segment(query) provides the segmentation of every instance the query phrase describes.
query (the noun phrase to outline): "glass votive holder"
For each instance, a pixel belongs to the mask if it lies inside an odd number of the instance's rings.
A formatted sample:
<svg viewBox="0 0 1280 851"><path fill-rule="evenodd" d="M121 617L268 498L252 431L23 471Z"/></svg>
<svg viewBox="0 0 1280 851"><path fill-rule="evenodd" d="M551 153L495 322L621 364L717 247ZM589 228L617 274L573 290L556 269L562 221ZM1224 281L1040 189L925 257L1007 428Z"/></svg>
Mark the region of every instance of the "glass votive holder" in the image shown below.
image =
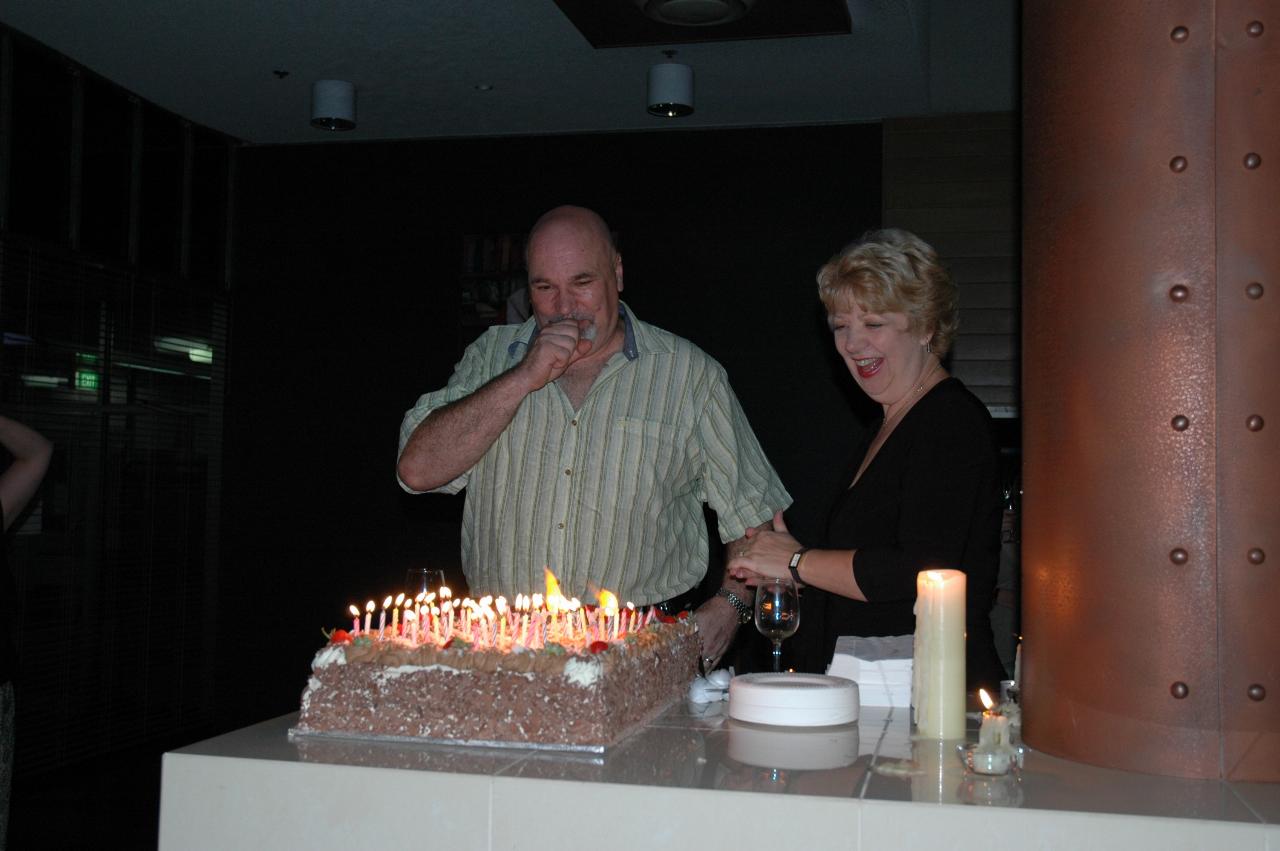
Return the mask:
<svg viewBox="0 0 1280 851"><path fill-rule="evenodd" d="M958 755L968 771L978 774L990 776L1007 775L1017 762L1017 754L1010 748L996 748L982 749L977 744L957 745Z"/></svg>

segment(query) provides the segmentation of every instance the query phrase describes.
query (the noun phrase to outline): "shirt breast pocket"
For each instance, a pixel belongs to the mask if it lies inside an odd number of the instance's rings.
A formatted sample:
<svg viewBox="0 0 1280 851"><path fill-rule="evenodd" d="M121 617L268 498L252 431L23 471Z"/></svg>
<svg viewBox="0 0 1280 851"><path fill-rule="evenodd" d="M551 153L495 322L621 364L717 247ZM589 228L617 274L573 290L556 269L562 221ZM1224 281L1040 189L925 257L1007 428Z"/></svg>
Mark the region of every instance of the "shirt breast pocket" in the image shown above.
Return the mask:
<svg viewBox="0 0 1280 851"><path fill-rule="evenodd" d="M615 454L621 475L634 477L638 482L669 488L676 486L685 479L691 456L688 450L689 437L680 426L667 422L636 417L620 417L616 419L614 439L618 442L620 451Z"/></svg>

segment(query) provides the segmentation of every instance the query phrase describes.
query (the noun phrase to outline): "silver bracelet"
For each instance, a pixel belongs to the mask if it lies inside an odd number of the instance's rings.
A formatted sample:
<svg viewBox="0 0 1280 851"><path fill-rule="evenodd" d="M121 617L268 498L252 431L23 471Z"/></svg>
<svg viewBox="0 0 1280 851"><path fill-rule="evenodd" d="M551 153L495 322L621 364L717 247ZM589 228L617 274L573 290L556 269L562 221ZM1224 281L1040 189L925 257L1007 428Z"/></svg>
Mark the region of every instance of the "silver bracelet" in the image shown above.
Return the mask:
<svg viewBox="0 0 1280 851"><path fill-rule="evenodd" d="M738 620L739 624L745 624L750 623L753 619L753 609L732 591L722 587L716 592L717 596L723 597L728 601L738 614Z"/></svg>

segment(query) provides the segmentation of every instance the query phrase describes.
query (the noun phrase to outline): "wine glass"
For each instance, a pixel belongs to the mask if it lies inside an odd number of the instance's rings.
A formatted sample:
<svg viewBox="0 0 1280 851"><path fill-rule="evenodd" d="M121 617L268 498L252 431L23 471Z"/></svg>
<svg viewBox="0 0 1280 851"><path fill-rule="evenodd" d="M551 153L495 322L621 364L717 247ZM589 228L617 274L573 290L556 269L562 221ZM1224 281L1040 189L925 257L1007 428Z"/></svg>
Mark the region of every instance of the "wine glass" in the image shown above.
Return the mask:
<svg viewBox="0 0 1280 851"><path fill-rule="evenodd" d="M438 594L439 588L445 584L444 570L420 567L408 569L406 573L406 595L415 600L419 593L430 593L434 592Z"/></svg>
<svg viewBox="0 0 1280 851"><path fill-rule="evenodd" d="M782 641L795 633L799 625L799 595L795 585L789 578L772 578L757 584L756 591L754 620L757 630L773 642L773 671L780 672Z"/></svg>

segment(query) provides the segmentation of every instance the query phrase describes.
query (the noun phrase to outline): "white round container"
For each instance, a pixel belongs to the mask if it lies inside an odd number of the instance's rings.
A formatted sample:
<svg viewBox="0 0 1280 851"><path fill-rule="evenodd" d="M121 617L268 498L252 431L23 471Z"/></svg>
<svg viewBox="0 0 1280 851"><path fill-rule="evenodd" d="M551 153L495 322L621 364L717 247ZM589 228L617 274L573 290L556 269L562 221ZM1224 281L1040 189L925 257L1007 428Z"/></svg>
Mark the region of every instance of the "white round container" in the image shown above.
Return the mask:
<svg viewBox="0 0 1280 851"><path fill-rule="evenodd" d="M852 723L858 720L859 698L856 682L844 678L815 674L793 673L758 673L734 677L729 686L729 714L731 718L754 723L782 726L832 726Z"/></svg>

